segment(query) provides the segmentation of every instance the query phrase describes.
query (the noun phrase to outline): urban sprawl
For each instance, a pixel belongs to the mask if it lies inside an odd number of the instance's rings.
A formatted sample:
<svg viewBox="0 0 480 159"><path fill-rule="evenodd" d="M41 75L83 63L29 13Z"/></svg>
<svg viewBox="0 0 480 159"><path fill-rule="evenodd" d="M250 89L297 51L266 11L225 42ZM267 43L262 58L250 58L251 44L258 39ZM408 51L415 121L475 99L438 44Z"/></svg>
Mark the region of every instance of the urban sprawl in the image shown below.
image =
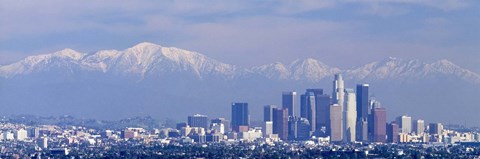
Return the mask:
<svg viewBox="0 0 480 159"><path fill-rule="evenodd" d="M471 129L463 127L451 127L445 126L441 123L427 123L421 119L404 115L397 117L392 122L387 121L387 110L381 106L378 100L369 95L369 84L358 84L355 89L345 88L341 73L334 76L332 95L325 94L323 89L307 89L305 93L300 95L300 101L296 100L297 93L293 91L282 93L282 106L268 105L264 106L262 123L254 125L250 123L249 107L248 103L236 102L231 105L231 119L221 118L209 119L207 115L196 114L188 117L186 122L177 123L175 127L144 128L140 127L126 127L119 129L108 129L90 128L83 126L40 125L30 125L26 123L3 122L0 126L1 131L0 158L61 158L65 157L82 158L290 158L364 158L368 157L391 158L480 158L480 134L479 129ZM295 112L298 104L300 105L300 112Z"/></svg>

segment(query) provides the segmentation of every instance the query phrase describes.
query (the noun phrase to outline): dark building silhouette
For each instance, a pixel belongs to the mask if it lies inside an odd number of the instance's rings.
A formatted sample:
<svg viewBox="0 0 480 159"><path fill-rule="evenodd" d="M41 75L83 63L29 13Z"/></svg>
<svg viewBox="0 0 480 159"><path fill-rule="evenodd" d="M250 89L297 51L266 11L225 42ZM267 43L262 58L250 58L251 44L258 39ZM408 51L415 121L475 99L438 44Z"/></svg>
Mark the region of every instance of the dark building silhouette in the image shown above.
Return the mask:
<svg viewBox="0 0 480 159"><path fill-rule="evenodd" d="M188 124L184 122L180 122L182 123L177 123L176 125L176 129L179 130L181 130L181 128L189 126L188 125Z"/></svg>
<svg viewBox="0 0 480 159"><path fill-rule="evenodd" d="M242 126L249 126L249 116L248 107L248 103L232 103L232 114L231 127L233 131L239 132L239 127Z"/></svg>
<svg viewBox="0 0 480 159"><path fill-rule="evenodd" d="M282 107L288 109L288 115L291 116L295 116L295 112L296 108L295 105L296 101L295 100L296 92L292 91L293 92L283 92L282 95Z"/></svg>
<svg viewBox="0 0 480 159"><path fill-rule="evenodd" d="M319 134L319 136L324 137L329 136L330 125L329 120L330 122L330 109L331 97L328 95L317 95L316 102L316 130L317 134Z"/></svg>
<svg viewBox="0 0 480 159"><path fill-rule="evenodd" d="M357 114L356 135L356 141L368 141L368 128L369 108L369 95L368 91L369 89L369 85L367 84L358 84L356 87L356 104L357 104L356 108Z"/></svg>
<svg viewBox="0 0 480 159"><path fill-rule="evenodd" d="M265 106L264 107L264 122L271 121L273 121L273 109L278 108L277 106L273 105L267 105Z"/></svg>
<svg viewBox="0 0 480 159"><path fill-rule="evenodd" d="M391 122L393 123L387 124L387 142L392 143L398 143L399 128L398 124L395 123L395 122Z"/></svg>
<svg viewBox="0 0 480 159"><path fill-rule="evenodd" d="M357 108L356 106L357 114L357 121L359 121L362 119L367 119L368 117L369 98L368 94L369 86L368 84L358 84L356 87L356 98Z"/></svg>
<svg viewBox="0 0 480 159"><path fill-rule="evenodd" d="M205 115L196 114L192 116L188 116L188 125L191 127L201 127L205 129L203 130L207 130L209 129L208 122L208 117Z"/></svg>
<svg viewBox="0 0 480 159"><path fill-rule="evenodd" d="M273 132L274 134L278 134L278 137L283 140L288 140L288 109L286 108L277 108L273 110Z"/></svg>
<svg viewBox="0 0 480 159"><path fill-rule="evenodd" d="M300 116L307 119L311 125L310 126L310 130L308 131L315 131L316 129L316 97L314 93L315 92L308 92L308 90L305 94L301 95L301 97Z"/></svg>

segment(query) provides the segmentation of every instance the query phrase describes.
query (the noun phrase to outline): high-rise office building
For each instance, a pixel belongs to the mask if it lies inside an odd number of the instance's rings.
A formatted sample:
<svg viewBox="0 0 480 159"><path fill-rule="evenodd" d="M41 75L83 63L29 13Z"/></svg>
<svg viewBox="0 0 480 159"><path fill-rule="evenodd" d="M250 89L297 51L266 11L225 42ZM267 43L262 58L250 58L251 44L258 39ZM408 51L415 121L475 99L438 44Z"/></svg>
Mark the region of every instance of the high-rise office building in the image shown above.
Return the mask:
<svg viewBox="0 0 480 159"><path fill-rule="evenodd" d="M402 133L407 133L407 134L412 132L412 121L411 117L404 115L402 116L400 116L396 118L396 122L397 122Z"/></svg>
<svg viewBox="0 0 480 159"><path fill-rule="evenodd" d="M385 108L376 108L372 110L373 118L373 142L382 142L382 143L386 142L386 119L387 117Z"/></svg>
<svg viewBox="0 0 480 159"><path fill-rule="evenodd" d="M248 107L248 103L232 103L232 113L231 126L233 131L239 132L240 128L240 126L244 126L248 127L249 125L249 116Z"/></svg>
<svg viewBox="0 0 480 159"><path fill-rule="evenodd" d="M296 96L296 92L292 91L293 92L283 92L282 95L282 107L288 109L288 115L291 116L296 116L295 112L297 108L295 106L296 101L295 100Z"/></svg>
<svg viewBox="0 0 480 159"><path fill-rule="evenodd" d="M357 123L356 140L359 141L368 141L368 124L369 108L369 104L368 100L369 96L368 89L369 91L369 84L358 84L356 87L356 101L357 107L356 105L357 117Z"/></svg>
<svg viewBox="0 0 480 159"><path fill-rule="evenodd" d="M354 142L356 139L356 127L357 119L356 114L357 116L356 105L356 100L355 93L353 89L345 89L345 105L344 103L345 108L344 115L344 140L347 142Z"/></svg>
<svg viewBox="0 0 480 159"><path fill-rule="evenodd" d="M316 102L316 128L318 132L317 134L318 134L322 137L330 136L329 135L329 131L330 111L331 97L328 95L317 95ZM324 132L319 132L321 131L326 131Z"/></svg>
<svg viewBox="0 0 480 159"><path fill-rule="evenodd" d="M196 114L192 116L188 116L188 125L191 127L201 127L205 129L206 130L208 130L209 126L208 125L208 117L206 115Z"/></svg>
<svg viewBox="0 0 480 159"><path fill-rule="evenodd" d="M368 99L369 93L369 84L358 84L356 87L356 101L357 107L356 105L357 115L357 121L363 119L367 119L368 117L368 109L369 105Z"/></svg>
<svg viewBox="0 0 480 159"><path fill-rule="evenodd" d="M425 127L424 120L418 119L420 120L416 120L412 123L413 125L413 131L418 135L420 135L424 133L425 129Z"/></svg>
<svg viewBox="0 0 480 159"><path fill-rule="evenodd" d="M286 108L275 108L273 112L273 133L278 135L279 138L285 141L288 140L288 109Z"/></svg>
<svg viewBox="0 0 480 159"><path fill-rule="evenodd" d="M333 85L333 91L332 93L333 103L338 104L342 107L342 111L343 110L344 98L344 82L341 74L336 74L334 78Z"/></svg>
<svg viewBox="0 0 480 159"><path fill-rule="evenodd" d="M343 132L342 107L338 104L334 104L330 106L330 131L330 141L333 142L341 142L343 139Z"/></svg>
<svg viewBox="0 0 480 159"><path fill-rule="evenodd" d="M392 143L398 143L399 127L395 122L393 122L387 125L387 142Z"/></svg>
<svg viewBox="0 0 480 159"><path fill-rule="evenodd" d="M316 97L314 93L315 92L308 92L308 90L305 94L301 95L301 108L300 115L302 118L306 118L309 121L310 125L310 131L315 131L316 129Z"/></svg>
<svg viewBox="0 0 480 159"><path fill-rule="evenodd" d="M277 108L277 106L273 105L267 105L265 106L264 107L264 122L269 121L273 121L273 109Z"/></svg>
<svg viewBox="0 0 480 159"><path fill-rule="evenodd" d="M297 127L297 122L299 119L299 117L289 116L288 123L288 139L291 140L295 140L297 137L297 133L298 131L297 132L298 125Z"/></svg>
<svg viewBox="0 0 480 159"><path fill-rule="evenodd" d="M367 138L368 136L368 141L374 141L374 125L373 121L374 117L373 115L373 111L375 108L379 108L381 107L381 103L374 98L376 97L371 97L370 101L369 99L368 113L367 124L368 124L367 129L368 127L368 133Z"/></svg>
<svg viewBox="0 0 480 159"><path fill-rule="evenodd" d="M269 137L272 133L273 135L273 121L265 121L263 124L262 128L263 134L265 137Z"/></svg>

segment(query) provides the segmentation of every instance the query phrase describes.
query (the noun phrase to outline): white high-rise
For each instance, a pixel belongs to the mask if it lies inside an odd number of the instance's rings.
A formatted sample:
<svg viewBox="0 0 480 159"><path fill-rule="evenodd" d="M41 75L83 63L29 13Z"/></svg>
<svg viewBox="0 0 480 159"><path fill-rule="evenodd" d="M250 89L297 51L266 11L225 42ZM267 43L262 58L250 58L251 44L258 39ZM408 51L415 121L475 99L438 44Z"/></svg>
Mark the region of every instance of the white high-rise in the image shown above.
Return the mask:
<svg viewBox="0 0 480 159"><path fill-rule="evenodd" d="M333 83L333 90L332 95L334 104L339 104L343 109L344 99L344 82L341 74L336 74Z"/></svg>
<svg viewBox="0 0 480 159"><path fill-rule="evenodd" d="M424 120L418 119L420 120L417 120L412 123L413 125L413 131L418 135L420 135L424 133L425 129L425 127Z"/></svg>
<svg viewBox="0 0 480 159"><path fill-rule="evenodd" d="M357 115L356 104L356 95L353 89L345 89L346 98L345 99L345 103L344 120L344 140L347 142L354 142L356 138L356 121Z"/></svg>
<svg viewBox="0 0 480 159"><path fill-rule="evenodd" d="M400 116L396 118L396 121L398 124L402 133L411 133L412 131L412 121L411 117L404 115L402 116Z"/></svg>

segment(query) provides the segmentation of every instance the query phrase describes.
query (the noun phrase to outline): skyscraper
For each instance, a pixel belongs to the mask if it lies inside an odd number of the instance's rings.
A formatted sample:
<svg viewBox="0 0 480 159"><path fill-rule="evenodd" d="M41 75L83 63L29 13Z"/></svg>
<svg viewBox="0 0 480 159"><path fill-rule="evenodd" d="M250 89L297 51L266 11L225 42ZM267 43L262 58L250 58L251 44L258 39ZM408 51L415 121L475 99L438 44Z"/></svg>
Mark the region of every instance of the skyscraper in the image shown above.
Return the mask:
<svg viewBox="0 0 480 159"><path fill-rule="evenodd" d="M288 140L288 109L286 108L277 108L273 110L273 133L278 135L279 138L285 141Z"/></svg>
<svg viewBox="0 0 480 159"><path fill-rule="evenodd" d="M265 106L264 107L264 122L269 121L273 121L273 109L277 108L277 106L273 105L267 105Z"/></svg>
<svg viewBox="0 0 480 159"><path fill-rule="evenodd" d="M344 140L347 142L354 142L356 139L356 127L357 119L356 114L357 116L356 105L356 101L355 92L351 89L345 89L346 98L345 103L344 120Z"/></svg>
<svg viewBox="0 0 480 159"><path fill-rule="evenodd" d="M372 110L373 118L373 142L380 142L384 143L386 140L386 119L387 117L385 108L375 108Z"/></svg>
<svg viewBox="0 0 480 159"><path fill-rule="evenodd" d="M369 84L358 84L356 87L356 101L357 107L356 105L357 115L357 121L359 121L362 119L367 119L368 117L368 98Z"/></svg>
<svg viewBox="0 0 480 159"><path fill-rule="evenodd" d="M387 142L392 143L398 143L399 126L394 122L393 122L387 125Z"/></svg>
<svg viewBox="0 0 480 159"><path fill-rule="evenodd" d="M341 74L336 74L333 83L333 91L332 93L333 103L338 104L342 107L342 111L343 110L344 96L344 82Z"/></svg>
<svg viewBox="0 0 480 159"><path fill-rule="evenodd" d="M293 92L283 92L282 95L282 107L288 109L288 115L291 116L296 116L295 113L296 108L295 105L296 102L295 101L296 92L292 91Z"/></svg>
<svg viewBox="0 0 480 159"><path fill-rule="evenodd" d="M368 136L368 141L374 141L374 122L373 120L374 118L373 114L373 110L376 108L380 108L382 104L373 97L372 96L370 100L369 101L368 112L367 125L368 123L367 129L368 127L368 133L367 138Z"/></svg>
<svg viewBox="0 0 480 159"><path fill-rule="evenodd" d="M337 104L334 104L330 106L330 131L330 141L335 142L341 142L343 139L343 131L342 108L341 106Z"/></svg>
<svg viewBox="0 0 480 159"><path fill-rule="evenodd" d="M206 130L208 130L209 126L208 128L208 117L205 115L196 114L192 116L188 116L188 125L191 127L201 127L205 129Z"/></svg>
<svg viewBox="0 0 480 159"><path fill-rule="evenodd" d="M356 87L356 101L357 107L356 105L357 117L357 123L356 140L359 141L368 141L368 126L369 106L368 98L369 94L368 92L369 88L369 84L358 84Z"/></svg>
<svg viewBox="0 0 480 159"><path fill-rule="evenodd" d="M272 133L273 135L273 121L266 121L263 123L262 130L265 137L269 137Z"/></svg>
<svg viewBox="0 0 480 159"><path fill-rule="evenodd" d="M232 118L231 123L233 132L234 131L239 132L239 127L242 126L249 126L249 116L248 107L248 103L232 103Z"/></svg>
<svg viewBox="0 0 480 159"><path fill-rule="evenodd" d="M319 132L320 136L324 137L329 135L329 129L330 113L330 109L331 97L328 95L317 95L316 102L316 131L321 131L325 130L327 132Z"/></svg>
<svg viewBox="0 0 480 159"><path fill-rule="evenodd" d="M300 114L302 118L306 118L309 122L310 126L310 131L315 131L316 129L316 97L314 93L315 92L308 92L308 90L305 94L301 95L301 109Z"/></svg>
<svg viewBox="0 0 480 159"><path fill-rule="evenodd" d="M425 127L424 120L418 119L420 120L416 120L412 123L413 125L413 131L418 135L420 135L424 133L425 129Z"/></svg>
<svg viewBox="0 0 480 159"><path fill-rule="evenodd" d="M411 117L404 115L402 116L400 116L396 118L396 121L398 124L402 133L411 133L412 131L412 122Z"/></svg>

